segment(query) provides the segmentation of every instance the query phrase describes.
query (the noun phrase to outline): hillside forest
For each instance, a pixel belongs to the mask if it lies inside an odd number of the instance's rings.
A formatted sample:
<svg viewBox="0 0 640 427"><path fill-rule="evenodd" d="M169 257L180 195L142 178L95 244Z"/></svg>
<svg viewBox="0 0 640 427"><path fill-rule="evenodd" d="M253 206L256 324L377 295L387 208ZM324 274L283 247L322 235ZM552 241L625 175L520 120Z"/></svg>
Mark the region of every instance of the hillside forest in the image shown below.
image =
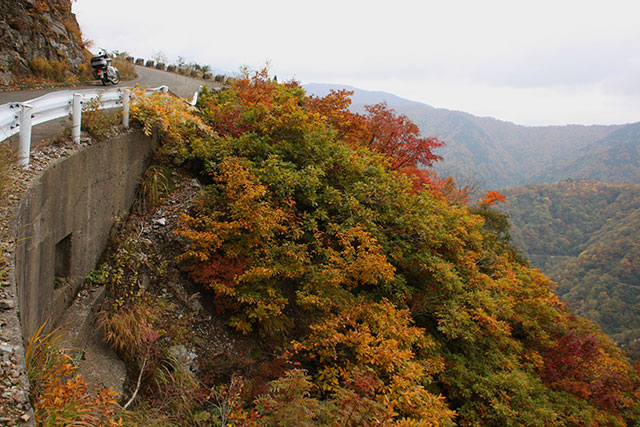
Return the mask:
<svg viewBox="0 0 640 427"><path fill-rule="evenodd" d="M634 184L620 185L589 181L566 180L555 185L533 185L504 190L507 200L503 209L511 216L513 243L520 248L533 264L558 283L557 293L573 311L587 317L598 324L634 359L640 359L640 266L640 186Z"/></svg>
<svg viewBox="0 0 640 427"><path fill-rule="evenodd" d="M139 225L173 194L168 184L142 195L146 202L123 223L102 265L90 276L90 282L107 287L101 319L109 342L128 363L134 404L125 411L113 409L103 397L100 422L137 425L375 426L631 426L640 424L640 378L636 367L595 324L569 311L553 292L553 282L527 263L509 243L507 217L493 208L504 197L491 191L473 205L451 180L440 179L430 167L440 159L433 151L443 143L438 139L421 137L416 125L384 104L370 106L361 114L350 112L350 93L336 90L324 97L308 96L297 82L276 83L265 70L239 79L224 91L203 91L195 109L169 95L141 93L132 113L145 132L158 134L162 141L153 170L149 183L167 182L181 174L191 174L203 184L166 240L175 256L168 257L147 239ZM200 306L171 298L172 285L185 280L199 293ZM197 355L194 366L182 365L170 350L178 346L189 348ZM214 352L212 347L226 336L230 345ZM219 328L215 340L201 338L215 328ZM56 399L50 399L48 415L55 413Z"/></svg>

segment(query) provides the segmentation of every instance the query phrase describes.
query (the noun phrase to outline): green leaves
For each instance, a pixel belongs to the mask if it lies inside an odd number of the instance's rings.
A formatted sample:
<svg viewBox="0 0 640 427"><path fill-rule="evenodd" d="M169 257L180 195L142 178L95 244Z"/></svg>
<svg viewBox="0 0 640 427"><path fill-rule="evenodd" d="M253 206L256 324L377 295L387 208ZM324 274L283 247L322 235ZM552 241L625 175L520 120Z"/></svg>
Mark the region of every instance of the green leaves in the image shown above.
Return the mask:
<svg viewBox="0 0 640 427"><path fill-rule="evenodd" d="M631 404L605 406L545 379L559 340L576 326L552 292L550 280L528 266L509 244L507 218L490 207L501 196L489 194L483 204L472 209L464 204L464 191L454 191L454 183L420 171L393 171L420 153L430 163L429 150L437 141L419 138L411 124L381 107L371 110L368 118L348 112L345 93L308 99L296 83L279 85L261 71L252 78L240 79L227 91L203 93L199 102L202 124L193 120L178 128L189 133L171 132L174 150L210 180L189 213L184 216L179 232L186 241L181 259L194 281L213 290L216 305L229 314L229 325L245 335L258 330L278 342L275 356L306 368L289 372L273 382L270 391L256 402L255 424L277 425L295 420L301 425L454 425L579 425L581 415L595 423L637 417ZM639 379L623 358L608 346L602 346L599 358L626 378L606 401L629 402L638 397ZM391 151L365 148L374 126L378 143L390 145ZM408 147L392 134L399 125L414 145ZM586 375L590 370L578 363L576 370ZM382 116L382 123L366 122Z"/></svg>

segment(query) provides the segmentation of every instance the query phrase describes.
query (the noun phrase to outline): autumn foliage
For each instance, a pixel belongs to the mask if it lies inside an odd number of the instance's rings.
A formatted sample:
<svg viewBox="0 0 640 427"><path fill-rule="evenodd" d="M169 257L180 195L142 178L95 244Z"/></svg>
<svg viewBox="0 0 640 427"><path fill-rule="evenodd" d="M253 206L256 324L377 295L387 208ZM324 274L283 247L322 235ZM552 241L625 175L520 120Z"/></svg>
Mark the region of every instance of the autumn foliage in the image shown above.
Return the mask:
<svg viewBox="0 0 640 427"><path fill-rule="evenodd" d="M467 206L464 191L457 190L452 180L439 178L429 167L439 159L433 150L443 144L439 139L421 137L415 125L383 104L369 107L364 115L350 112L348 92L334 92L323 98L309 97L296 82L276 83L264 70L219 92L203 91L193 118L176 121L156 117L164 112L150 101L141 111L140 121L165 126L166 141L163 150L174 162L192 167L206 183L197 200L183 217L178 233L183 242L180 261L192 280L206 290L232 329L261 341L269 353L292 367L271 381L265 395L246 401L234 393L233 416L237 425L551 426L622 426L640 423L637 372L601 332L581 326L552 293L552 282L525 262L508 243L508 222L490 207L504 198L497 193L488 193L477 206Z"/></svg>
<svg viewBox="0 0 640 427"><path fill-rule="evenodd" d="M44 425L53 427L75 425L89 425L99 427L121 426L122 420L119 416L120 408L117 404L117 393L111 389L102 388L90 391L89 384L76 372L78 368L70 355L64 353L60 347L65 335L59 328L46 333L47 321L30 338L27 344L25 355L31 390L31 399L34 406L36 419L39 425Z"/></svg>

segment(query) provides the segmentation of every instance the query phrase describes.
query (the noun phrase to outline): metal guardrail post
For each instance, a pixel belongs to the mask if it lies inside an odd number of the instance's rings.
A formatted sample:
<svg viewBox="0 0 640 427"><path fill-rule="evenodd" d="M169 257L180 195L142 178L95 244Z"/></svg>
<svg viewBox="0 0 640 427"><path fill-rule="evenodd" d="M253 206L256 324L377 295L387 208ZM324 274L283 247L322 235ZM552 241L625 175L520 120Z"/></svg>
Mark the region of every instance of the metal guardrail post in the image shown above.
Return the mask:
<svg viewBox="0 0 640 427"><path fill-rule="evenodd" d="M192 98L191 102L189 102L190 105L195 106L198 100L200 91L201 91L203 87L202 84L194 94L193 98Z"/></svg>
<svg viewBox="0 0 640 427"><path fill-rule="evenodd" d="M82 109L81 105L82 94L74 93L73 95L72 118L72 139L73 143L78 144L80 143L81 119Z"/></svg>
<svg viewBox="0 0 640 427"><path fill-rule="evenodd" d="M20 130L18 152L18 164L25 169L29 169L30 152L32 125L32 114L34 110L34 107L28 104L21 104L20 121Z"/></svg>
<svg viewBox="0 0 640 427"><path fill-rule="evenodd" d="M124 89L122 100L123 104L122 120L122 124L125 129L129 129L129 116L130 102L131 90L127 88Z"/></svg>

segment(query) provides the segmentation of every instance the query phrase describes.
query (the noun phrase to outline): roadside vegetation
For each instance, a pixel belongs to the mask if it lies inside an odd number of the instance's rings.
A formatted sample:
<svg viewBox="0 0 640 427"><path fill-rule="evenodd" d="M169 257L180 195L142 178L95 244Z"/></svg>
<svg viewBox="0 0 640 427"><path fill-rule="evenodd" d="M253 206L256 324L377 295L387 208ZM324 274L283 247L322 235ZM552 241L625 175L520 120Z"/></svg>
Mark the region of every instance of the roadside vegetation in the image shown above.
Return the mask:
<svg viewBox="0 0 640 427"><path fill-rule="evenodd" d="M45 323L30 338L25 349L25 356L32 400L38 425L49 426L67 426L71 425L110 426L120 425L120 418L116 418L116 413L120 411L116 400L117 394L110 390L104 388L94 392L89 390L89 386L82 377L74 374L77 369L72 358L63 351L61 345L64 340L64 332L58 329L47 331L49 325Z"/></svg>
<svg viewBox="0 0 640 427"><path fill-rule="evenodd" d="M431 152L443 142L420 136L415 125L383 104L368 107L364 115L349 112L349 92L336 91L323 98L308 97L296 81L277 83L265 70L237 79L227 90L202 92L196 109L166 94L141 94L131 113L146 133L156 132L162 141L154 167L146 176L138 209L120 225L103 262L90 279L108 290L101 317L108 341L127 363L131 373L128 396L108 422L153 426L285 426L446 426L507 425L548 426L631 426L640 424L640 379L636 368L596 326L568 312L552 292L552 282L528 264L510 244L507 218L493 208L505 198L496 192L487 193L477 204L469 205L466 193L428 168L440 159ZM161 227L158 217L180 207L181 217L170 231ZM172 187L178 176L193 184Z"/></svg>

